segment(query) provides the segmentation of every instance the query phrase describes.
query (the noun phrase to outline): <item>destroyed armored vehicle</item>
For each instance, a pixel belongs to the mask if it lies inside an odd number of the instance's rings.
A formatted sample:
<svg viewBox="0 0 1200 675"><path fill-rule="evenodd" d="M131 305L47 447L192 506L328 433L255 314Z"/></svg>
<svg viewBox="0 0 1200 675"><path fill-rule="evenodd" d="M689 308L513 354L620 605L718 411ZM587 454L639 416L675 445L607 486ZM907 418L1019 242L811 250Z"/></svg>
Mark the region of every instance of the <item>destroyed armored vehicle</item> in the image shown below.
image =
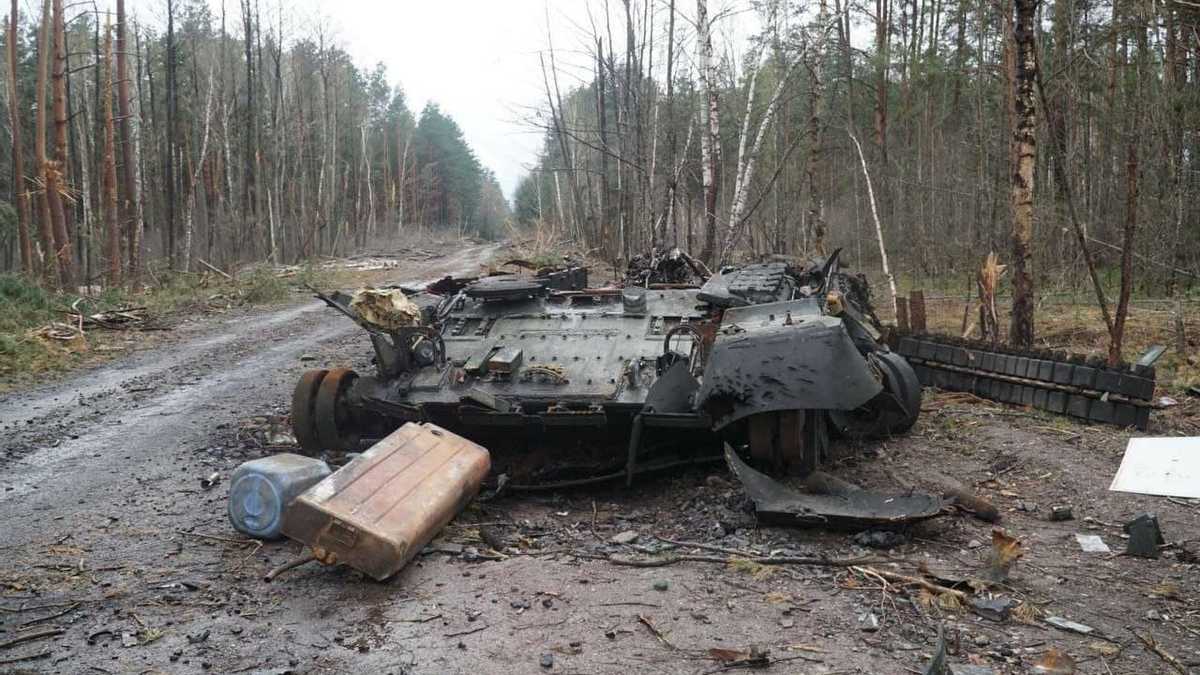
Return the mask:
<svg viewBox="0 0 1200 675"><path fill-rule="evenodd" d="M807 476L827 458L831 434L866 440L905 432L916 422L922 391L911 366L881 343L865 280L841 270L837 251L827 259L805 265L771 262L726 268L691 283L680 282L681 258L699 276L707 271L687 257L665 256L653 264L672 270L666 283L652 269L634 284L589 288L586 268L575 266L462 280L447 278L423 288L371 289L317 296L367 330L374 349L374 373L361 374L345 369L307 371L295 388L291 415L295 434L306 453L356 450L363 441L381 438L408 421L430 421L486 445L515 442L543 463L571 467L553 475L567 484L632 476L702 458L721 460L723 441L740 450L753 465L770 472ZM582 450L585 459L566 461L571 450Z"/></svg>

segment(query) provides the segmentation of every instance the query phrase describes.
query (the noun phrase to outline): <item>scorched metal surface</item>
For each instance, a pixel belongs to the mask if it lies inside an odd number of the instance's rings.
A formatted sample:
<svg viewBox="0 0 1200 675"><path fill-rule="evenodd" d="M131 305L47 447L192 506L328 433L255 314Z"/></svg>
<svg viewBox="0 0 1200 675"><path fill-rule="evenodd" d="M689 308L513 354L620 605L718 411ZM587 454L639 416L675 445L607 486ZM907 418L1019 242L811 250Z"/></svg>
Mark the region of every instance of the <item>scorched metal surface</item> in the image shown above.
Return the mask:
<svg viewBox="0 0 1200 675"><path fill-rule="evenodd" d="M620 446L619 463L593 462L591 473L612 477L662 466L660 448L674 445L675 456L703 454L719 461L724 440L747 449L750 460L761 468L806 476L826 457L830 432L873 438L908 430L919 411L920 391L909 365L881 343L865 280L841 270L837 254L804 265L770 262L723 269L694 285L657 282L652 270L637 277L641 284L589 289L584 267L543 270L532 276L501 275L468 280L444 279L423 289L398 289L421 309L421 325L388 329L369 323L353 310L353 296L339 293L318 296L368 331L375 351L376 373L364 376L341 369L307 374L296 387L291 414L297 437L308 452L355 449L362 438L381 438L405 421L431 421L484 444L557 438L556 447L581 444Z"/></svg>

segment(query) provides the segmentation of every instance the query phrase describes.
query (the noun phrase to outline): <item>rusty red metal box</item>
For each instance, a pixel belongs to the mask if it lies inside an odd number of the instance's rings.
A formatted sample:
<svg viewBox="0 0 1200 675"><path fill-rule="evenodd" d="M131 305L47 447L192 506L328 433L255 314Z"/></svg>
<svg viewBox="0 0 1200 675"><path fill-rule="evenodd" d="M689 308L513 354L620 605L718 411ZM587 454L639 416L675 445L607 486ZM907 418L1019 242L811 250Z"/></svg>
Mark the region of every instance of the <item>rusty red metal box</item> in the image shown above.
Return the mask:
<svg viewBox="0 0 1200 675"><path fill-rule="evenodd" d="M298 496L290 507L283 526L284 535L310 546L316 559L326 564L347 564L381 581L401 570L475 496L490 468L490 455L485 448L432 424L407 423L320 483Z"/></svg>

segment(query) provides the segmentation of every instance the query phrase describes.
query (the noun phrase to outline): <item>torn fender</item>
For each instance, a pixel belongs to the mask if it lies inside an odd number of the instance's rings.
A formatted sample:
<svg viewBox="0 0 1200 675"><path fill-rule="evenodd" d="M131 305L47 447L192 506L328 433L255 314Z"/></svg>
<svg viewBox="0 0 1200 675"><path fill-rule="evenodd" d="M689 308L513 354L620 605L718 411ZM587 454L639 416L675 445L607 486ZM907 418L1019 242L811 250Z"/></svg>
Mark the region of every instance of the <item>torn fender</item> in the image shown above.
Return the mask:
<svg viewBox="0 0 1200 675"><path fill-rule="evenodd" d="M809 494L794 490L753 469L740 459L731 446L725 445L725 457L730 470L741 483L750 499L754 502L758 516L763 520L785 525L861 529L883 525L895 525L934 517L943 513L944 503L940 497L921 493L899 494L885 494L864 490L856 490L831 494Z"/></svg>
<svg viewBox="0 0 1200 675"><path fill-rule="evenodd" d="M717 430L752 414L785 410L853 410L865 404L882 390L882 385L872 372L866 360L853 343L839 319L823 317L796 325L779 325L719 338L713 346L697 398L698 406L710 415Z"/></svg>

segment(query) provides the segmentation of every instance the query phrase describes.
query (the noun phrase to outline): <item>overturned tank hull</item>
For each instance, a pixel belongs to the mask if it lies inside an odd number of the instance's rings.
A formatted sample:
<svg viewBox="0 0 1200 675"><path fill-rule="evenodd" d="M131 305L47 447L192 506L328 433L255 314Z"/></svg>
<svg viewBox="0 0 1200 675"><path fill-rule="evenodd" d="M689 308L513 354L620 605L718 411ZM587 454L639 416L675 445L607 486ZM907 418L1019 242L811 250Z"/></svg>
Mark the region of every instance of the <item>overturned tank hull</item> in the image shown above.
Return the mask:
<svg viewBox="0 0 1200 675"><path fill-rule="evenodd" d="M543 270L532 276L502 275L470 280L445 279L422 289L373 290L368 304L363 293L317 295L368 331L375 354L375 372L359 374L345 369L306 372L295 389L292 410L294 431L306 453L357 449L363 440L381 438L406 422L433 422L490 447L500 444L522 448L513 480L553 481L557 485L621 477L705 459L721 461L724 442L740 449L755 466L770 472L806 476L827 457L831 435L873 438L906 431L914 422L920 406L920 386L909 365L880 342L864 281L840 271L837 254L803 268L779 262L724 269L697 283L656 282L652 274L641 275L636 286L589 288L583 267Z"/></svg>

